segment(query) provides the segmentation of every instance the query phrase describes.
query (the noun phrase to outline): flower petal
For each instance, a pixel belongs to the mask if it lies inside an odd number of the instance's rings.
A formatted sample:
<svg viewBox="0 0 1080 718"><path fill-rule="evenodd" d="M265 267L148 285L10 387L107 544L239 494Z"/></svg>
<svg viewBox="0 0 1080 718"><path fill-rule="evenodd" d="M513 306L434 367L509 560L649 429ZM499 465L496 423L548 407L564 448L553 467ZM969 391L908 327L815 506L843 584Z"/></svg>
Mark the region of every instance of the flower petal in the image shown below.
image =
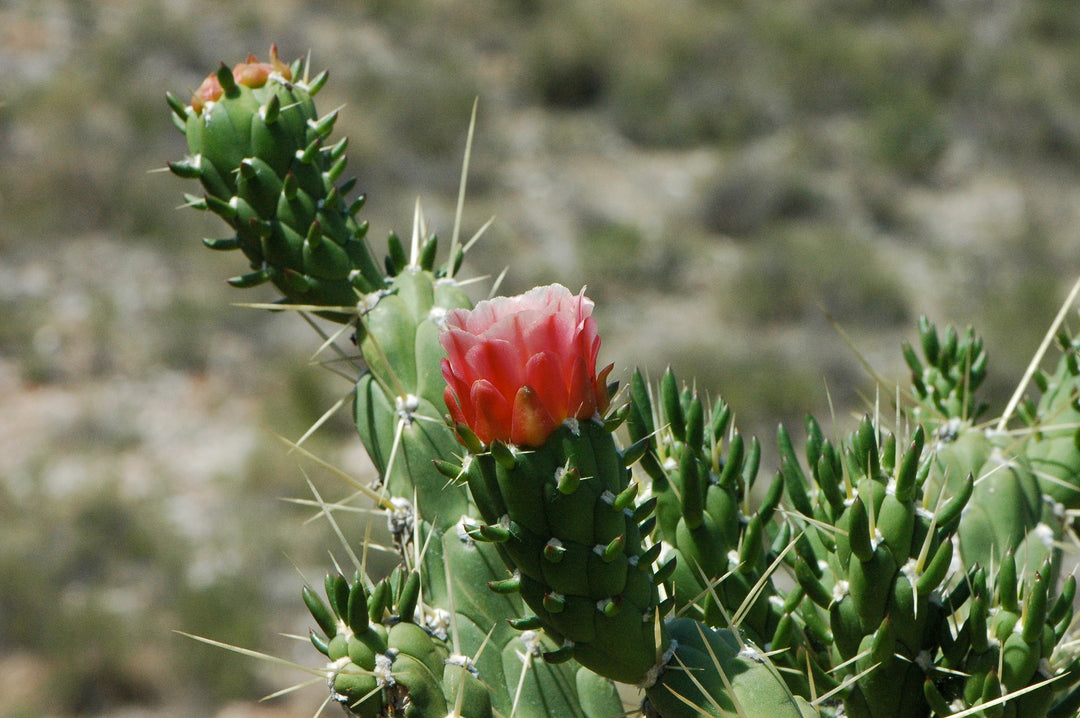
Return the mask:
<svg viewBox="0 0 1080 718"><path fill-rule="evenodd" d="M454 368L455 373L468 381L469 379L470 369L465 357L470 349L481 341L478 337L454 326L447 326L445 330L440 333L440 342Z"/></svg>
<svg viewBox="0 0 1080 718"><path fill-rule="evenodd" d="M519 355L518 348L508 341L497 339L490 339L478 343L467 352L465 359L472 376L489 381L503 396L508 402L512 401L518 389L524 382L524 361Z"/></svg>
<svg viewBox="0 0 1080 718"><path fill-rule="evenodd" d="M470 422L473 415L472 407L467 401L470 395L470 383L465 380L454 372L452 365L448 358L442 358L442 375L448 384L447 388L453 397L453 404L459 406L463 413L466 423ZM450 400L447 400L445 392L444 397L448 408L453 414L453 407Z"/></svg>
<svg viewBox="0 0 1080 718"><path fill-rule="evenodd" d="M512 421L510 437L511 442L519 446L538 447L542 445L558 425L546 408L537 393L530 386L526 385L519 389L514 400Z"/></svg>
<svg viewBox="0 0 1080 718"><path fill-rule="evenodd" d="M501 297L478 303L473 310L450 310L446 315L440 342L447 353L441 368L448 387L443 397L454 420L463 420L484 444L499 440L537 447L566 418L590 419L606 409L610 401L605 380L612 367L596 376L596 366L600 345L596 321L592 318L593 302L584 295L584 290L575 295L563 286L556 284L535 288L516 297Z"/></svg>
<svg viewBox="0 0 1080 718"><path fill-rule="evenodd" d="M448 386L444 389L443 398L453 424L463 423L470 425L469 417L466 416L463 409L470 408L467 404L463 406L452 388Z"/></svg>
<svg viewBox="0 0 1080 718"><path fill-rule="evenodd" d="M496 439L509 442L512 419L512 404L489 381L482 379L472 384L469 400L475 412L473 420L469 425L482 443L489 444Z"/></svg>
<svg viewBox="0 0 1080 718"><path fill-rule="evenodd" d="M554 352L562 356L576 353L573 344L573 338L575 330L573 318L553 311L547 314L531 313L523 316L521 320L521 333L524 344L530 354L546 351Z"/></svg>
<svg viewBox="0 0 1080 718"><path fill-rule="evenodd" d="M597 400L594 382L588 370L585 357L579 355L575 360L571 368L568 405L569 415L579 419L590 419L597 414Z"/></svg>
<svg viewBox="0 0 1080 718"><path fill-rule="evenodd" d="M560 357L553 352L543 351L530 357L525 367L525 384L535 390L543 399L544 406L555 421L559 424L568 417L568 391L569 377L565 373Z"/></svg>

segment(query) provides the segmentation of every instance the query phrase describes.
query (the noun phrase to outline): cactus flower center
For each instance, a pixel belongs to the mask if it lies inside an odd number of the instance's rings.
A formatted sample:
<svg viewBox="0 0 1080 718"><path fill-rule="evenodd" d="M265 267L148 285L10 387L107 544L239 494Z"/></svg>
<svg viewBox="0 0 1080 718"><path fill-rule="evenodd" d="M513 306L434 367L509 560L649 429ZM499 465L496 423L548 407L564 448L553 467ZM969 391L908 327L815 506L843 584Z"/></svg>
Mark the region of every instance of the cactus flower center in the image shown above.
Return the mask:
<svg viewBox="0 0 1080 718"><path fill-rule="evenodd" d="M442 373L447 382L444 398L453 422L465 424L485 446L496 440L524 447L539 447L558 426L568 419L591 419L606 411L609 401L606 379L612 365L597 373L596 366L600 343L595 320L591 315L594 303L581 293L575 295L559 284L535 288L517 297L503 297L478 303L473 310L456 309L448 313L439 339L447 355L442 361Z"/></svg>

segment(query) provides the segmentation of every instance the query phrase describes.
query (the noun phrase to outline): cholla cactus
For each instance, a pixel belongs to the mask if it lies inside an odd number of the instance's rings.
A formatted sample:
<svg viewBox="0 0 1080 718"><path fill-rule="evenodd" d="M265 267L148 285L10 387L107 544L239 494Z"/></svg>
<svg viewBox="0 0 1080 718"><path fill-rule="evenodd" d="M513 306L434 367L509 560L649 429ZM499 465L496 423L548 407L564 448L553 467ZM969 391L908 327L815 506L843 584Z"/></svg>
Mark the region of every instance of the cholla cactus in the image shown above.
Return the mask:
<svg viewBox="0 0 1080 718"><path fill-rule="evenodd" d="M1079 340L1062 332L1057 334L1058 345L1063 353L1058 365L1050 375L1038 371L1034 376L1042 394L1037 406L1025 406L1022 413L1034 430L1025 451L1043 494L1066 510L1080 509L1080 404L1077 399L1080 388L1080 363L1078 359Z"/></svg>
<svg viewBox="0 0 1080 718"><path fill-rule="evenodd" d="M304 585L301 594L316 624L310 642L323 658L329 697L350 714L368 717L610 718L624 713L612 680L643 688L642 714L652 717L799 718L917 718L976 715L998 718L1069 718L1080 708L1080 668L1072 626L1076 579L1062 573L1062 545L1080 501L1078 342L1060 335L1061 361L1050 375L1032 371L1042 399L1012 402L1025 426L1010 428L1011 408L996 422L977 424L986 409L976 392L986 375L987 355L978 336L919 322L921 356L907 344L901 349L912 372L911 402L897 409L903 425L889 429L867 416L849 436L831 441L811 417L801 452L786 427L778 430L779 467L760 484L761 445L734 430L731 407L681 385L670 369L655 386L635 371L622 395L599 362L600 339L590 300L557 284L473 305L457 278L464 254L455 237L441 264L438 242L416 228L408 246L391 234L381 268L370 248L345 169L345 141L328 144L336 114L319 118L312 99L327 77L310 78L305 62L283 63L272 48L268 64L253 59L210 74L188 104L168 96L177 124L187 135L190 157L169 166L178 176L199 179L205 193L188 204L218 214L235 234L206 245L243 251L252 270L230 282L239 288L270 282L284 295L280 306L317 313L353 332L363 360L352 403L357 432L380 477L361 491L385 511L402 564L389 576L328 574L323 593Z"/></svg>
<svg viewBox="0 0 1080 718"><path fill-rule="evenodd" d="M903 350L912 373L913 392L917 402L912 411L933 434L935 465L929 476L928 491L932 496L952 496L966 492L971 481L973 496L958 533L960 554L966 566L999 566L1006 552L1012 551L1023 566L1034 568L1053 558L1051 581L1056 579L1061 555L1054 545L1062 539L1062 512L1054 506L1055 496L1069 493L1067 482L1045 473L1058 455L1062 463L1074 460L1075 447L1058 441L1028 441L1028 434L1007 432L1002 422L979 424L975 420L985 409L976 392L985 377L987 358L980 339L970 329L961 337L953 327L946 329L944 342L940 342L936 328L924 318L919 319L919 329L925 360L925 365L907 345ZM1057 392L1040 412L1029 411L1030 421L1060 413L1065 408ZM1046 479L1037 478L1036 461Z"/></svg>
<svg viewBox="0 0 1080 718"><path fill-rule="evenodd" d="M316 648L330 659L332 667L327 679L332 699L358 715L398 715L408 710L433 715L445 715L451 705L458 714L485 718L492 715L490 693L478 680L472 661L466 656L451 654L445 633L440 635L427 629L423 621L418 624L415 619L424 615L420 603L420 578L418 573L396 571L371 589L365 584L365 577L358 574L350 584L341 574L328 574L325 583L329 609L310 586L303 589L304 600L325 636L312 631L311 638Z"/></svg>
<svg viewBox="0 0 1080 718"><path fill-rule="evenodd" d="M557 285L535 289L521 296L480 303L473 311L451 313L444 331L446 399L460 439L469 450L461 469L485 521L471 530L473 537L499 545L513 575L497 585L498 590L519 592L536 616L528 627L541 627L562 646L544 657L552 662L574 659L601 675L647 688L648 710L667 716L693 715L802 716L812 711L792 694L766 656L735 631L717 631L697 621L663 615L671 602L660 602L658 585L671 575L673 560L655 573L652 567L663 547L643 540L652 530L655 499L634 506L638 485L631 482L631 466L646 448L648 438L621 451L612 435L627 412L607 414L609 388L603 383L611 368L596 372L599 343L590 300Z"/></svg>
<svg viewBox="0 0 1080 718"><path fill-rule="evenodd" d="M205 241L210 248L224 250L241 249L250 261L251 271L229 281L236 287L249 287L271 281L291 303L324 307L355 305L355 291L369 292L381 288L382 277L364 241L367 225L354 220L363 203L363 196L347 204L345 198L355 182L337 183L346 168L345 141L330 146L326 145L337 117L336 112L319 119L312 99L327 81L326 72L309 79L306 66L300 60L287 67L271 47L271 63L260 63L252 56L231 71L224 65L205 79L188 106L170 94L169 103L188 141L190 157L168 165L179 176L199 179L207 193L203 198L190 198L190 205L215 212L236 232L232 237Z"/></svg>

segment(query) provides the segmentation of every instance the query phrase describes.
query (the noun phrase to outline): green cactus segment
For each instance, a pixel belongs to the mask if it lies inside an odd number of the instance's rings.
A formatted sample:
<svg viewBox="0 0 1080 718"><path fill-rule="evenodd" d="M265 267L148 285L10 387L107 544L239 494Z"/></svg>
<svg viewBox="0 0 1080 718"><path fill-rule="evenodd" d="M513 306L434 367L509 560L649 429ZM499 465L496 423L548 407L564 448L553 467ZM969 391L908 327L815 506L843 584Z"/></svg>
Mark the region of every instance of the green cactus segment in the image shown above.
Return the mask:
<svg viewBox="0 0 1080 718"><path fill-rule="evenodd" d="M693 718L701 716L713 716L717 718L811 718L820 715L804 700L792 695L776 668L758 648L727 629L709 629L690 619L675 619L668 623L668 631L676 648L659 680L646 691L646 715L661 715L665 718Z"/></svg>
<svg viewBox="0 0 1080 718"><path fill-rule="evenodd" d="M470 502L465 488L453 482L440 472L434 460L453 460L460 447L434 407L423 399L410 404L390 399L385 390L369 373L358 381L354 398L354 410L357 427L363 442L389 494L417 501L420 515L428 517L444 529L456 522L462 514L469 512Z"/></svg>
<svg viewBox="0 0 1080 718"><path fill-rule="evenodd" d="M711 626L724 626L741 611L741 628L762 644L776 632L784 612L771 582L763 580L774 557L769 548L777 530L772 520L779 496L781 477L777 477L762 503L752 512L747 497L756 477L761 451L756 439L748 442L730 427L731 409L720 399L708 410L700 397L688 389L680 389L675 375L668 369L658 386L656 403L639 372L631 380L631 407L626 424L632 440L648 442L640 464L651 479L651 494L657 502L657 536L671 544L676 563L671 577L673 604L680 614L701 620Z"/></svg>
<svg viewBox="0 0 1080 718"><path fill-rule="evenodd" d="M1034 433L1025 447L1025 453L1038 479L1041 492L1066 509L1080 509L1080 404L1077 399L1080 388L1080 363L1077 358L1079 342L1061 333L1058 337L1058 345L1064 354L1052 375L1036 374L1036 382L1043 393L1032 413L1037 420L1031 422Z"/></svg>
<svg viewBox="0 0 1080 718"><path fill-rule="evenodd" d="M521 633L510 624L525 619L527 610L518 594L485 590L484 586L505 575L505 564L495 544L472 541L461 523L443 531L419 519L414 543L424 548L421 571L425 600L454 609L452 613L443 612L442 632L451 636L458 652L473 657L475 667L498 714L534 718L556 715L578 718L615 715L622 709L610 681L600 681L593 699L604 706L600 715L584 711L575 683L576 664L550 665L539 659L542 653L554 650L559 646Z"/></svg>
<svg viewBox="0 0 1080 718"><path fill-rule="evenodd" d="M1074 661L1062 621L1071 619L1075 580L1068 581L1060 597L1052 589L1059 559L1039 538L1045 530L1032 523L1009 538L993 534L1029 505L1040 506L1034 478L979 431L960 431L944 443L945 432L965 428L960 422L942 423L933 442L918 425L905 441L881 432L866 418L837 450L824 440L812 419L807 425L807 459L813 468L790 467L785 487L806 518L794 520L803 537L794 541L793 574L805 598L785 602L793 624L802 627L807 640L794 651L802 662L808 662L819 693L839 686L845 715L854 718L899 718L952 713L1019 692L1023 693L1001 703L1002 715L1044 716L1058 688L1036 685L1050 677L1062 677ZM969 561L977 553L996 574L996 582L986 580L991 571L976 563L966 576L949 576L956 545ZM781 431L780 449L782 466L797 461L788 435Z"/></svg>
<svg viewBox="0 0 1080 718"><path fill-rule="evenodd" d="M489 694L471 672L475 669L465 658L452 654L446 640L428 628L415 623L416 618L425 616L427 611L418 601L420 586L418 573L396 571L373 588L357 575L350 584L341 574L328 574L325 583L326 603L309 587L304 587L303 598L324 635L311 631L312 644L329 660L326 670L331 697L353 715L371 718L389 715L415 716L419 718L444 718L461 693L462 703L470 709L460 715L484 718L493 715Z"/></svg>
<svg viewBox="0 0 1080 718"><path fill-rule="evenodd" d="M651 566L641 559L644 552L634 511L619 507L619 496L628 489L630 472L609 431L601 422L571 421L558 428L540 449L523 450L499 444L466 460L466 473L471 491L487 524L471 526L470 535L478 541L496 542L518 579L516 587L547 633L561 647L544 655L549 662L573 657L583 665L613 680L639 684L657 662L656 627L657 592Z"/></svg>
<svg viewBox="0 0 1080 718"><path fill-rule="evenodd" d="M824 439L815 420L807 419L807 459L812 468L804 473L786 430L779 431L782 471L786 490L794 506L803 506L795 523L802 535L794 540L794 575L806 598L786 606L808 639L797 653L802 662L810 661L814 675L830 676L825 685L847 681L847 690L841 690L848 716L878 717L924 715L928 708L923 689L938 644L949 630L946 620L952 610L942 607L941 593L951 560L956 521L938 522L923 491L932 461L921 426L905 442L880 433L867 418L838 449ZM963 505L949 509L959 515Z"/></svg>
<svg viewBox="0 0 1080 718"><path fill-rule="evenodd" d="M362 441L389 495L416 501L419 514L443 529L453 526L462 515L470 512L471 503L463 483L448 478L434 462L454 462L462 451L452 431L445 423L440 362L444 353L437 339L439 324L448 310L469 306L469 300L457 284L418 267L409 267L392 278L385 290L369 295L370 305L362 316L360 347L369 370L358 380L354 397L354 419Z"/></svg>
<svg viewBox="0 0 1080 718"><path fill-rule="evenodd" d="M970 476L973 480L973 490L958 529L960 554L965 566L997 566L1006 552L1012 551L1023 566L1037 566L1054 556L1053 578L1057 576L1060 552L1055 546L1062 536L1062 519L1040 490L1039 482L1023 454L1009 454L1017 442L1009 435L997 435L961 421L952 421L938 428L934 468L927 483L927 493L935 499L940 493L944 500L963 492L963 484Z"/></svg>
<svg viewBox="0 0 1080 718"><path fill-rule="evenodd" d="M949 326L942 337L925 316L918 321L922 358L906 343L902 350L911 371L912 391L916 402L910 414L929 431L936 457L925 492L933 499L947 500L964 492L969 478L975 483L958 531L960 556L966 566L997 566L1006 551L1014 551L1023 565L1036 566L1055 552L1052 544L1062 537L1061 515L1047 499L1067 505L1072 500L1080 507L1080 491L1073 491L1073 462L1080 468L1080 452L1073 441L1075 428L1052 429L1046 435L1035 432L1030 440L978 426L974 421L986 408L975 393L986 377L987 362L981 339L970 328L962 335ZM1037 383L1046 391L1038 408L1024 402L1019 414L1035 425L1057 425L1057 416L1072 411L1070 382L1068 340L1060 338L1067 355L1051 380L1039 373Z"/></svg>
<svg viewBox="0 0 1080 718"><path fill-rule="evenodd" d="M918 406L915 418L931 431L950 418L972 421L978 418L988 406L977 398L976 392L987 376L987 357L982 340L970 326L962 335L950 325L940 337L937 328L923 315L917 322L923 356L921 359L909 343L902 344L903 355L911 372L912 390Z"/></svg>
<svg viewBox="0 0 1080 718"><path fill-rule="evenodd" d="M348 205L344 198L354 183L337 184L345 166L345 143L327 144L337 113L319 118L312 99L325 80L325 74L307 82L305 65L299 60L292 67L292 77L306 77L291 82L275 71L263 86L254 89L237 83L225 67L217 74L225 93L198 111L170 96L170 106L182 121L190 156L169 166L179 177L200 179L206 198L192 205L218 214L236 232L233 237L206 242L213 249L241 249L250 262L251 272L229 281L240 288L271 281L290 303L334 307L353 307L358 295L380 289L384 280L365 242L366 224L355 219L363 198ZM354 319L351 313L326 312L323 316L344 322Z"/></svg>
<svg viewBox="0 0 1080 718"><path fill-rule="evenodd" d="M1047 564L1018 583L1016 558L1010 553L1003 558L995 585L989 585L985 570L975 572L970 581L970 601L966 617L952 643L944 647L942 668L957 669L956 673L942 673L935 682L932 700L940 699L969 708L1001 696L1016 695L992 710L995 715L1040 717L1047 715L1055 701L1055 696L1076 681L1069 675L1075 662L1073 651L1062 644L1066 629L1060 621L1072 620L1071 594L1065 591L1055 598L1043 575L1051 567Z"/></svg>
<svg viewBox="0 0 1080 718"><path fill-rule="evenodd" d="M441 372L441 360L446 355L438 340L439 330L447 312L460 308L470 308L472 304L465 292L453 279L417 266L410 266L387 280L386 288L367 297L361 323L363 330L360 348L370 371L389 392L419 397L435 407L444 407L443 391L446 385Z"/></svg>

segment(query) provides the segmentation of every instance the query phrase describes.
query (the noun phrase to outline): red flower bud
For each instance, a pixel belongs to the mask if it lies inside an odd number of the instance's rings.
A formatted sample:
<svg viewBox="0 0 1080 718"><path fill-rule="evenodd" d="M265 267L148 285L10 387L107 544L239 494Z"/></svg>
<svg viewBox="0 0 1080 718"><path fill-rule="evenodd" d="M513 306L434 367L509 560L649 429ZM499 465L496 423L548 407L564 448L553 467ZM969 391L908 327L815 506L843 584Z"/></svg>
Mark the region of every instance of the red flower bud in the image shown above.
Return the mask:
<svg viewBox="0 0 1080 718"><path fill-rule="evenodd" d="M466 424L485 445L497 440L522 446L539 447L565 419L590 419L606 411L609 401L606 383L610 365L597 374L596 365L600 341L592 314L593 302L582 293L575 296L561 284L535 288L519 296L482 301L472 310L457 309L448 313L440 341L448 356L442 360L442 373L448 384L443 395L453 422Z"/></svg>

